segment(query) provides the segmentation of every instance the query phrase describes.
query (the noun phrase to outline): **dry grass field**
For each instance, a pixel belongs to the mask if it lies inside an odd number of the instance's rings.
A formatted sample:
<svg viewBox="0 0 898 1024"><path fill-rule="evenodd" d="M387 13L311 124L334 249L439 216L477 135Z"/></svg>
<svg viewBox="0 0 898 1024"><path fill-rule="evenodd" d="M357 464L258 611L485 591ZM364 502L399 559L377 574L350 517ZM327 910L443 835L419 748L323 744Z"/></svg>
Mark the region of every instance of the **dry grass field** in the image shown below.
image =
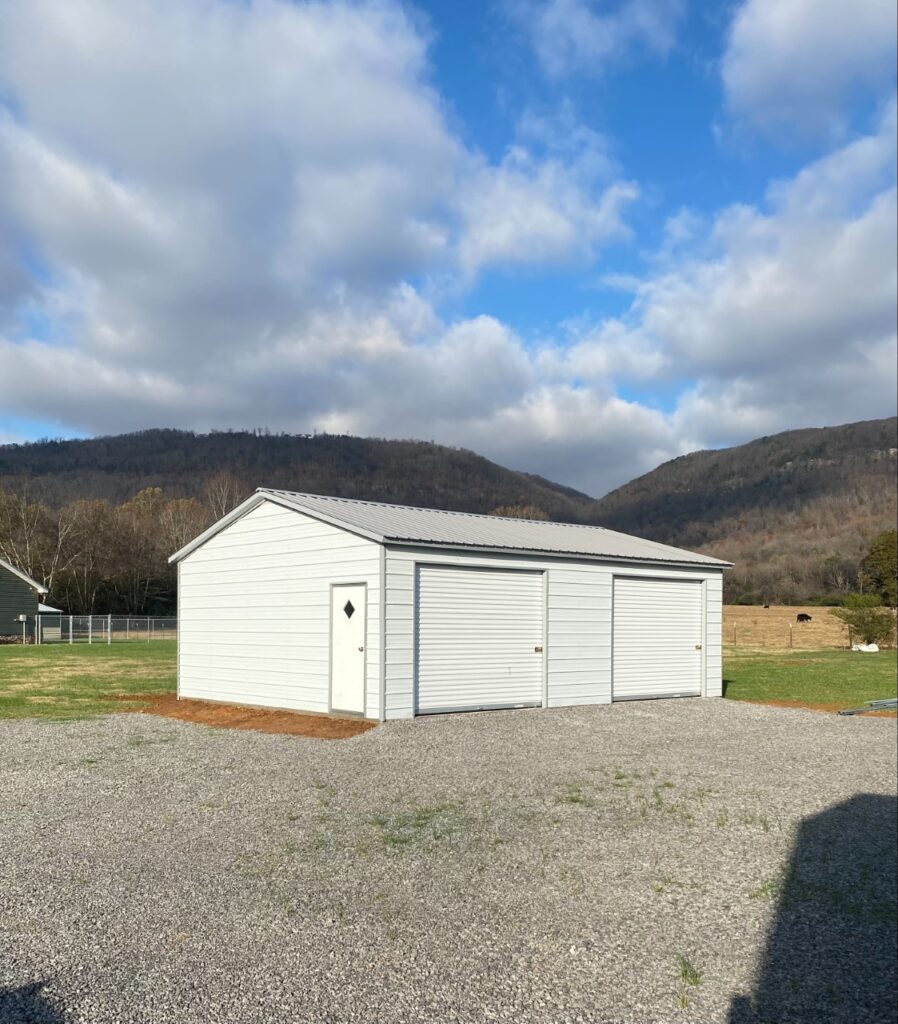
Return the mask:
<svg viewBox="0 0 898 1024"><path fill-rule="evenodd" d="M772 606L766 609L760 606L728 606L723 608L723 642L726 647L740 647L806 650L849 647L848 628L831 613L831 608L815 606ZM796 622L798 613L805 613L813 617L810 623Z"/></svg>

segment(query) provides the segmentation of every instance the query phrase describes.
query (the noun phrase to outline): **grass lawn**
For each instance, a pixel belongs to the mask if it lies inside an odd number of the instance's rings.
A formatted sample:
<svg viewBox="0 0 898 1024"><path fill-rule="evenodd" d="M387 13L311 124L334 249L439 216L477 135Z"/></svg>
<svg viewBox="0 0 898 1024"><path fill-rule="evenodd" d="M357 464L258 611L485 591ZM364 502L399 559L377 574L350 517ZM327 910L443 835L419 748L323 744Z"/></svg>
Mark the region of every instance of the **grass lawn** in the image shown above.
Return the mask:
<svg viewBox="0 0 898 1024"><path fill-rule="evenodd" d="M898 666L895 651L883 651L877 654L862 654L845 650L764 653L757 651L731 652L726 655L724 666L724 695L729 699L814 706L832 710L861 706L867 700L891 698L896 697Z"/></svg>
<svg viewBox="0 0 898 1024"><path fill-rule="evenodd" d="M176 643L172 641L155 641L150 643L132 642L86 645L0 646L0 719L35 717L60 720L84 718L107 713L122 706L116 698L129 694L153 694L174 692L176 684Z"/></svg>
<svg viewBox="0 0 898 1024"><path fill-rule="evenodd" d="M176 684L176 645L173 640L89 645L0 646L0 719L35 717L61 720L89 717L122 708L121 698L131 694L173 694ZM866 700L896 697L898 665L895 651L866 655L845 651L760 652L748 651L727 653L724 669L724 692L727 699L815 706L831 710L860 706Z"/></svg>

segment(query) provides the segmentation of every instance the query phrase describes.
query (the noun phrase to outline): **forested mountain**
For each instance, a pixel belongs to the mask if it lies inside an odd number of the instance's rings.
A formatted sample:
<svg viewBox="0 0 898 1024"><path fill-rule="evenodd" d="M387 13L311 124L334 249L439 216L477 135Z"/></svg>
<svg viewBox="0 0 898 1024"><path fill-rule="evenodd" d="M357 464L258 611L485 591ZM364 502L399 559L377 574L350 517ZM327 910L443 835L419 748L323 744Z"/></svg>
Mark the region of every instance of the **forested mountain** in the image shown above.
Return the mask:
<svg viewBox="0 0 898 1024"><path fill-rule="evenodd" d="M847 592L856 586L857 568L874 535L895 525L898 506L896 499L896 455L898 451L898 421L895 417L834 427L789 431L728 449L695 452L666 463L605 496L595 504L594 521L610 527L687 548L703 550L737 563L727 577L727 598L787 602Z"/></svg>
<svg viewBox="0 0 898 1024"><path fill-rule="evenodd" d="M787 603L836 598L857 588L859 564L876 534L895 525L897 422L894 418L829 428L792 431L725 450L697 452L668 462L597 501L568 488L500 466L471 452L423 442L239 432L200 434L166 429L95 439L0 446L0 555L51 587L51 599L70 612L164 612L174 608L174 578L166 558L259 485L471 512L494 512L600 525L723 557L737 564L726 576L725 599Z"/></svg>
<svg viewBox="0 0 898 1024"><path fill-rule="evenodd" d="M203 498L210 481L224 470L232 476L242 496L260 486L473 512L488 512L500 505L530 505L543 509L551 518L575 521L587 520L593 501L575 490L500 466L472 452L419 441L392 441L333 435L277 435L264 432L218 432L204 435L164 428L116 436L0 446L0 489L10 490L28 478L32 492L53 506L85 498L124 502L146 487L160 487L170 497Z"/></svg>

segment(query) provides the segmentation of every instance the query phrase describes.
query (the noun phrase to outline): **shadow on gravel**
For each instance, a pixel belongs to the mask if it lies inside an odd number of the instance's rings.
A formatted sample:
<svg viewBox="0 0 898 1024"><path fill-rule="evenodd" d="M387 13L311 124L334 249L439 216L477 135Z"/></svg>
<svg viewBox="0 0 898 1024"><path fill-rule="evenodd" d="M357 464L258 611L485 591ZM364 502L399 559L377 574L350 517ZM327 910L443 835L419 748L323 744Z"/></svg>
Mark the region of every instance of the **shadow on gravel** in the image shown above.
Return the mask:
<svg viewBox="0 0 898 1024"><path fill-rule="evenodd" d="M46 999L42 993L45 982L37 982L18 988L0 988L0 1023L5 1024L65 1024L65 1019L58 1009Z"/></svg>
<svg viewBox="0 0 898 1024"><path fill-rule="evenodd" d="M753 995L734 998L728 1024L874 1024L894 1021L898 989L895 863L898 844L898 799L865 793L803 821L779 895L778 909L759 971L759 982Z"/></svg>

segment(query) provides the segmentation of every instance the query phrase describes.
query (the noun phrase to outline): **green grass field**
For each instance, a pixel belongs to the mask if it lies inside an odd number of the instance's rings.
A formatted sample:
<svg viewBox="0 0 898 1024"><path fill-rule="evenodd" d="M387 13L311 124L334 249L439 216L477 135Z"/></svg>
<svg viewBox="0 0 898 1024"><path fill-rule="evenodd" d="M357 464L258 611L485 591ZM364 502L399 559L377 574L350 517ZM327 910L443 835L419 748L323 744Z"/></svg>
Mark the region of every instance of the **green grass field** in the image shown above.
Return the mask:
<svg viewBox="0 0 898 1024"><path fill-rule="evenodd" d="M174 641L155 641L150 643L132 642L86 645L0 646L0 719L32 717L61 720L90 717L122 709L120 698L129 694L150 694L174 692L176 684L176 645Z"/></svg>
<svg viewBox="0 0 898 1024"><path fill-rule="evenodd" d="M31 717L60 720L89 717L123 709L122 698L130 694L174 693L176 682L176 644L172 641L88 645L0 646L0 719ZM724 668L725 696L729 699L766 702L772 701L824 706L832 709L859 706L866 700L896 697L896 652L863 655L847 651L826 650L813 652L734 652L727 655Z"/></svg>
<svg viewBox="0 0 898 1024"><path fill-rule="evenodd" d="M895 698L897 689L898 664L895 651L883 651L877 654L862 654L844 650L822 650L816 651L766 653L754 651L728 653L724 663L724 690L726 698L745 701L778 702L795 702L808 705L822 705L834 710L860 706L867 700Z"/></svg>

